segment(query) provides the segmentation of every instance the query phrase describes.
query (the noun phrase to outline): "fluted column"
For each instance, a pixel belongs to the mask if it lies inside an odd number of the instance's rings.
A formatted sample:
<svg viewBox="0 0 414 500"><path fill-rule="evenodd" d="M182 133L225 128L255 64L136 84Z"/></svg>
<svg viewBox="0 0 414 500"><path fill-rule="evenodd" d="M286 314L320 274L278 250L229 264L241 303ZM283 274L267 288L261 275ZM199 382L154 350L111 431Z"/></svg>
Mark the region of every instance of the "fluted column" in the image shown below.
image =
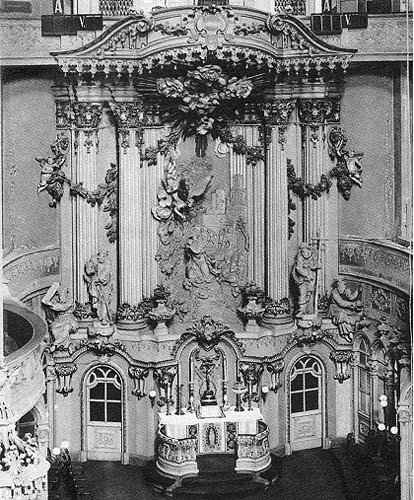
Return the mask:
<svg viewBox="0 0 414 500"><path fill-rule="evenodd" d="M264 191L265 187L264 182L264 166L263 161L258 161L256 165L248 164L246 156L234 153L232 146L230 149L230 181L231 189L241 188L246 192L247 218L247 223L250 244L248 256L248 280L253 281L259 286L264 287L264 258L265 254L264 245L264 205L265 195ZM234 128L233 132L237 135L241 135L248 146L259 144L259 130L257 125L242 125Z"/></svg>
<svg viewBox="0 0 414 500"><path fill-rule="evenodd" d="M266 106L265 111L270 130L268 138L269 144L267 156L265 180L266 200L266 216L265 220L266 242L266 273L267 295L276 302L289 296L289 274L288 241L289 237L288 226L288 199L287 162L285 149L287 124L291 113L295 105L293 100L281 100Z"/></svg>
<svg viewBox="0 0 414 500"><path fill-rule="evenodd" d="M75 152L74 159L75 167L73 173L75 183L83 183L83 187L89 190L95 190L98 184L97 175L97 158L99 145L97 128L102 114L102 104L87 102L76 102L73 107L74 111L73 147ZM98 211L78 196L74 203L74 216L75 226L73 230L74 245L73 254L75 272L74 277L74 290L76 300L83 304L88 301L88 294L86 285L83 279L85 264L98 250Z"/></svg>
<svg viewBox="0 0 414 500"><path fill-rule="evenodd" d="M151 215L151 208L157 204L157 190L161 181L163 170L163 160L160 154L156 165L148 165L148 162L141 162L141 154L145 147L156 146L159 136L159 128L143 129L144 107L142 101L135 101L111 106L118 123L119 163L119 247L120 279L119 300L120 304L138 305L143 298L151 295L158 282L157 267L155 258L157 250L157 236L156 225Z"/></svg>
<svg viewBox="0 0 414 500"><path fill-rule="evenodd" d="M329 292L333 280L337 277L338 249L338 225L337 221L338 207L338 196L335 184L333 184L328 194L324 193L318 198L314 200L311 196L305 197L304 204L303 237L305 242L312 243L319 241L321 269L319 273L318 286L319 297ZM299 116L303 129L304 151L305 155L304 176L305 183L315 185L320 182L322 174L327 174L334 165L329 157L329 149L327 140L328 132L328 125L339 121L339 98L316 98L314 99L300 99L298 108Z"/></svg>

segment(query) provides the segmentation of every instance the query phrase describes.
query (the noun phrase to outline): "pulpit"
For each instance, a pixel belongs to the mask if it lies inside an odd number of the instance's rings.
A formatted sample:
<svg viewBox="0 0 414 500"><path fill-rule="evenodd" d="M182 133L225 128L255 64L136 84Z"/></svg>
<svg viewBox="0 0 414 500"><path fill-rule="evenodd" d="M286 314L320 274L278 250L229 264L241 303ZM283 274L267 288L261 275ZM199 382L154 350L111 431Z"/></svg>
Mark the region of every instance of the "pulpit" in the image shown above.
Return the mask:
<svg viewBox="0 0 414 500"><path fill-rule="evenodd" d="M168 415L164 413L159 413L159 419L157 459L157 469L169 477L198 475L197 456L211 454L233 454L236 458L235 472L243 472L258 473L270 466L271 462L268 439L268 429L258 408L253 408L249 411L236 411L233 407L225 411L222 407L215 405L201 408L194 412L187 412L182 415Z"/></svg>

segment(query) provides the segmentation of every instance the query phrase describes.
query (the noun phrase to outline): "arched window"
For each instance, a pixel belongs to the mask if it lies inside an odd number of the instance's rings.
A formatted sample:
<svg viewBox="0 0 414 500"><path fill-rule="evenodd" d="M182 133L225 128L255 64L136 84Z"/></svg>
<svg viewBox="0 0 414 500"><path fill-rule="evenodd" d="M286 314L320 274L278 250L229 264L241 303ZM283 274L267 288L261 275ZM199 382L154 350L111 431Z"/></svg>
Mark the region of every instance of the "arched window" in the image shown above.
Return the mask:
<svg viewBox="0 0 414 500"><path fill-rule="evenodd" d="M370 370L371 366L370 366L372 355L370 344L365 338L361 338L359 342L357 354L356 378L357 388L356 386L357 394L358 409L357 407L358 421L357 425L358 431L358 437L361 441L365 439L372 425L372 376Z"/></svg>
<svg viewBox="0 0 414 500"><path fill-rule="evenodd" d="M316 410L320 409L321 403L321 367L317 360L311 357L306 357L298 360L292 369L290 381L291 407L291 413L296 413Z"/></svg>
<svg viewBox="0 0 414 500"><path fill-rule="evenodd" d="M121 422L121 403L122 399L121 390L121 381L119 376L112 368L106 367L96 367L90 374L87 381L88 395L89 422Z"/></svg>
<svg viewBox="0 0 414 500"><path fill-rule="evenodd" d="M16 430L19 437L22 438L28 433L35 437L36 431L36 420L35 415L33 411L26 412L26 414L22 416L16 424Z"/></svg>

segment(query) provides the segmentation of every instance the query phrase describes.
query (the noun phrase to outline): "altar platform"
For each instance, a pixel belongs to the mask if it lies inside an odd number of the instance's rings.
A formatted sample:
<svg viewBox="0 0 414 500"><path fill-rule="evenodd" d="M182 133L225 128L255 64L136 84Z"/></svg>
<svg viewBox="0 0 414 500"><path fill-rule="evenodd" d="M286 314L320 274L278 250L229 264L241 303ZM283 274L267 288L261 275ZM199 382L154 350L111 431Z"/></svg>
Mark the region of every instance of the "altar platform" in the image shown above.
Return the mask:
<svg viewBox="0 0 414 500"><path fill-rule="evenodd" d="M235 411L233 407L225 411L219 406L204 407L198 412L187 412L182 415L168 415L164 413L159 414L158 444L157 451L157 469L161 474L171 477L180 478L197 476L199 472L197 457L203 455L221 455L226 454L235 456L235 472L257 474L267 469L271 463L268 439L268 428L258 408L244 411Z"/></svg>

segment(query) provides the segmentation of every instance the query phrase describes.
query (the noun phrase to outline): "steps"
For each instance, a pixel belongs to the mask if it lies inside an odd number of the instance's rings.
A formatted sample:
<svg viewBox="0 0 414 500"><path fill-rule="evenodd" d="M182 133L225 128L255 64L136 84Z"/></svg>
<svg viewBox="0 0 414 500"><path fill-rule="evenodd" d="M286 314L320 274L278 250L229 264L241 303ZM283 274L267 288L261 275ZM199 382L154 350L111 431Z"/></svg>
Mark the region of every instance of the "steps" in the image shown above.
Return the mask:
<svg viewBox="0 0 414 500"><path fill-rule="evenodd" d="M235 462L235 457L231 455L197 456L199 471L198 477L183 478L180 484L173 479L162 476L157 470L154 462L149 463L144 471L144 478L146 482L150 483L155 490L183 500L206 499L214 500L231 498L235 499L249 497L254 498L255 494L266 490L274 484L280 474L282 460L278 457L272 455L272 465L265 471L259 474L239 473L234 472Z"/></svg>

